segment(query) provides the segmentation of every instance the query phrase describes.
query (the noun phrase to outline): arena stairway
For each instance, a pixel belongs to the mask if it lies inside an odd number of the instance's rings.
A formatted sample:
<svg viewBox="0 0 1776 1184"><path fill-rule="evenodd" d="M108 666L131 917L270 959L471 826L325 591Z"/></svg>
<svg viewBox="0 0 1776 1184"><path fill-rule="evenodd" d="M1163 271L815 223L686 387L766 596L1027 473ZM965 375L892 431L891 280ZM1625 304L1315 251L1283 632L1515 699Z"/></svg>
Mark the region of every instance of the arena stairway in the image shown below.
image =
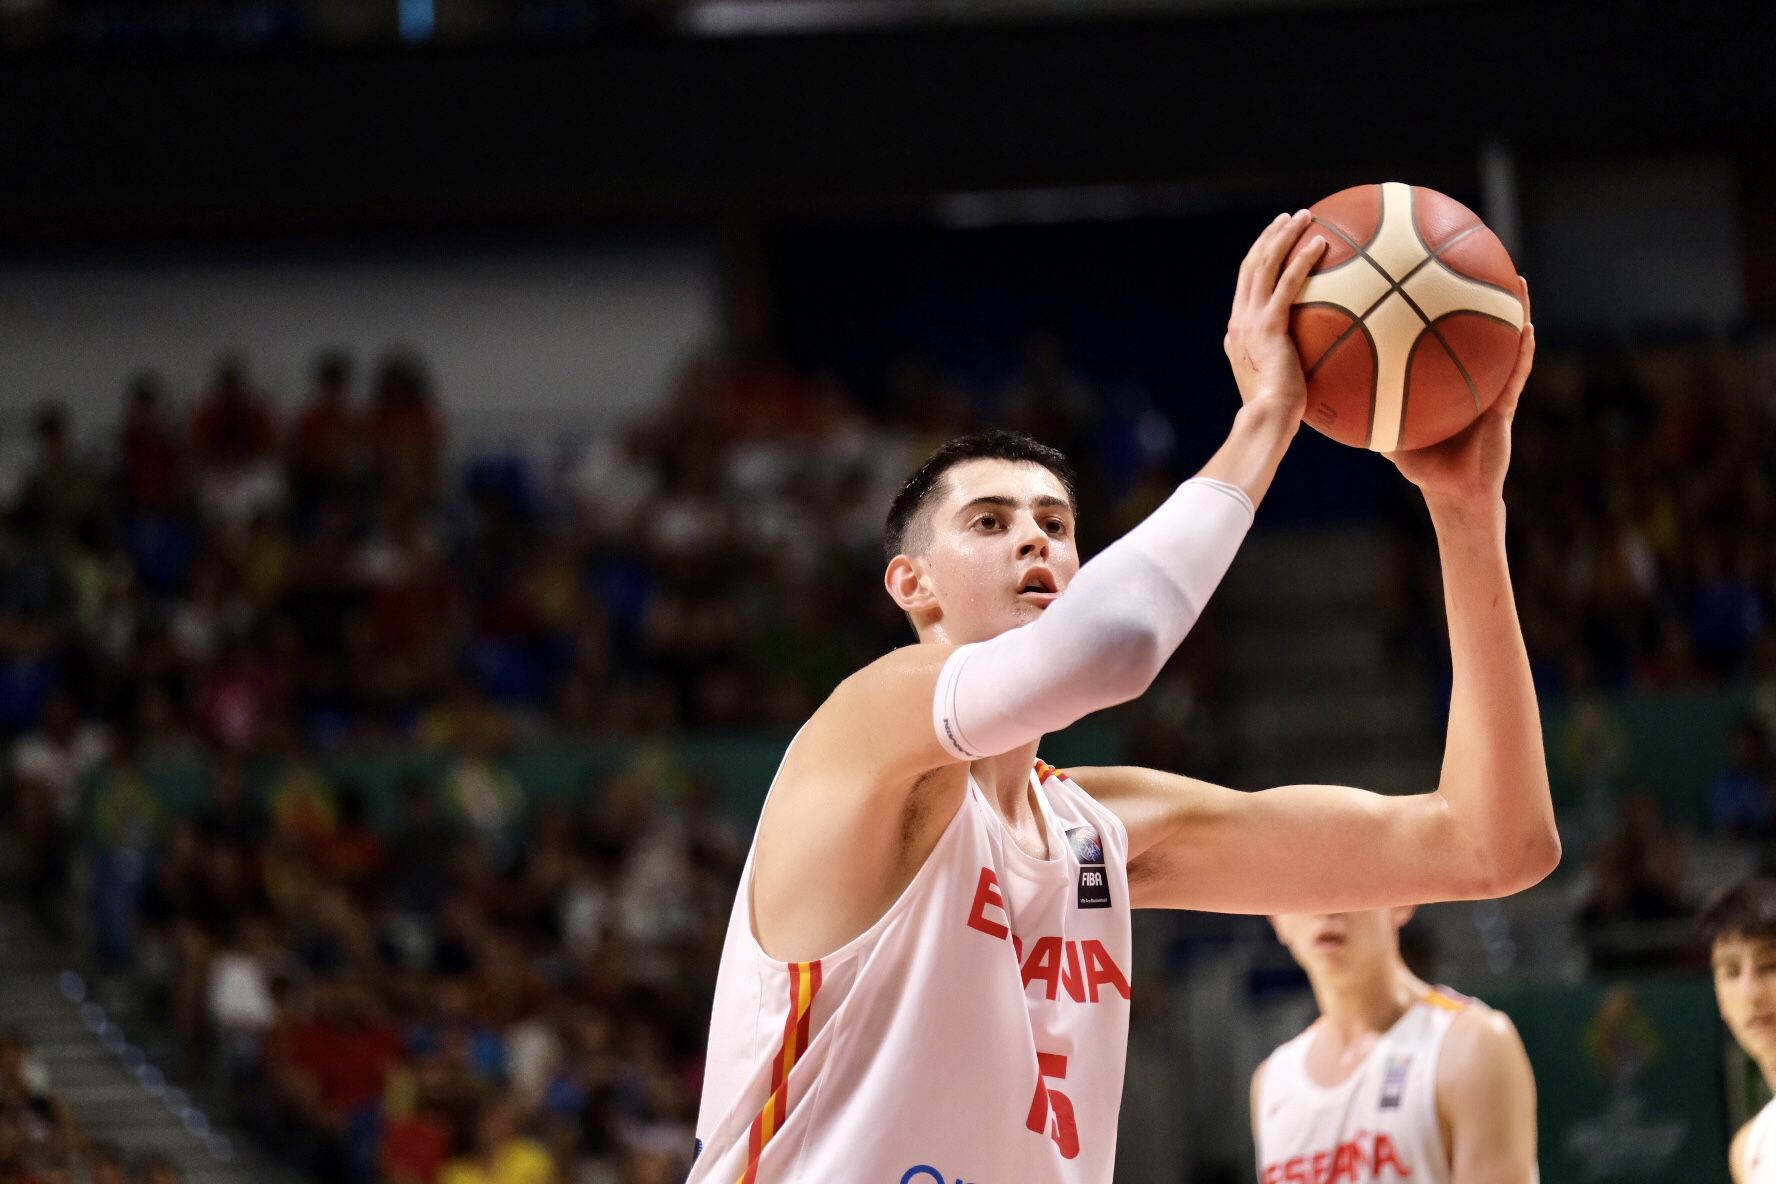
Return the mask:
<svg viewBox="0 0 1776 1184"><path fill-rule="evenodd" d="M68 1103L90 1140L117 1144L128 1157L156 1151L180 1166L185 1184L299 1184L300 1178L268 1162L241 1136L212 1121L203 1103L172 1084L137 1043L150 1035L147 1021L107 1010L85 979L71 969L73 951L46 936L37 922L13 899L0 904L0 1024L22 1031L48 1072L50 1087Z"/></svg>
<svg viewBox="0 0 1776 1184"><path fill-rule="evenodd" d="M1220 593L1223 628L1229 631L1229 664L1239 683L1242 781L1253 787L1304 781L1347 783L1390 792L1414 792L1435 786L1441 749L1441 721L1434 718L1432 694L1421 671L1388 658L1383 617L1389 565L1385 535L1371 527L1253 535L1242 549Z"/></svg>

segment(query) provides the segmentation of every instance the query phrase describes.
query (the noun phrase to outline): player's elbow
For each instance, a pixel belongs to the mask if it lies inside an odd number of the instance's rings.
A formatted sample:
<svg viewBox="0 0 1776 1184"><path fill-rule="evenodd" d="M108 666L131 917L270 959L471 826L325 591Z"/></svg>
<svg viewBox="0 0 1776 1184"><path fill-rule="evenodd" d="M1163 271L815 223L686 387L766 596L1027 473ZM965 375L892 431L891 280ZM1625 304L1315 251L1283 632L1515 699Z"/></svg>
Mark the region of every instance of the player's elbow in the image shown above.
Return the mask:
<svg viewBox="0 0 1776 1184"><path fill-rule="evenodd" d="M1150 623L1133 617L1105 623L1091 657L1089 678L1095 683L1106 706L1114 706L1137 698L1149 688L1172 652L1160 631Z"/></svg>
<svg viewBox="0 0 1776 1184"><path fill-rule="evenodd" d="M1484 888L1478 898L1485 899L1505 897L1527 890L1545 880L1559 864L1562 852L1561 840L1553 823L1550 819L1545 825L1536 828L1507 850L1491 859L1486 870Z"/></svg>

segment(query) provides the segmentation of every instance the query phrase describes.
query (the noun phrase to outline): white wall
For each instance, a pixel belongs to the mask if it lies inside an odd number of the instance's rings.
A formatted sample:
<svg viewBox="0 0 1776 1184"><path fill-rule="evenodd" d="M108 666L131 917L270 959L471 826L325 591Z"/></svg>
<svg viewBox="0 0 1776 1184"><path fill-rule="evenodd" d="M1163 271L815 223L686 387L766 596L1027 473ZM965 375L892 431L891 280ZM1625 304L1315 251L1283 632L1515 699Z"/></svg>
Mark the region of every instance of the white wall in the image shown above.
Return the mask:
<svg viewBox="0 0 1776 1184"><path fill-rule="evenodd" d="M169 262L127 265L59 265L0 268L0 429L16 443L18 426L34 404L51 395L70 404L83 438L115 422L125 379L143 366L160 372L183 401L201 387L220 349L239 349L249 357L256 378L287 413L303 398L310 361L319 349L342 345L358 357L361 385L377 353L392 343L411 344L429 361L455 445L493 437L525 437L606 427L658 397L677 362L711 334L717 318L717 272L712 250L689 246L436 256L417 259L283 263Z"/></svg>

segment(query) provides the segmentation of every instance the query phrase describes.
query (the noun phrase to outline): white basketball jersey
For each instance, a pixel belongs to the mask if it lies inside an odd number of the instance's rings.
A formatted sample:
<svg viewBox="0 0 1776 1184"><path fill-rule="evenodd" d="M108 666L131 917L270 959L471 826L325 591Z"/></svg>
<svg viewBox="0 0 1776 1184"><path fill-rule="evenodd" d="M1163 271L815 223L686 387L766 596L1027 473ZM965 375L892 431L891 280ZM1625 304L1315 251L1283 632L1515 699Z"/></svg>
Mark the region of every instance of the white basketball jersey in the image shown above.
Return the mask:
<svg viewBox="0 0 1776 1184"><path fill-rule="evenodd" d="M1052 767L1039 763L1032 779L1046 829L1050 859L1038 859L1020 849L971 775L964 800L920 871L884 916L860 936L819 961L787 964L766 956L749 921L753 855L748 861L729 926L718 978L697 1134L699 1154L686 1184L1110 1184L1127 1043L1131 947L1126 832L1117 818Z"/></svg>
<svg viewBox="0 0 1776 1184"><path fill-rule="evenodd" d="M1450 1184L1451 1168L1436 1109L1436 1072L1441 1045L1453 1021L1472 1001L1442 990L1433 990L1411 1008L1379 1039L1359 1066L1337 1085L1320 1085L1307 1074L1306 1055L1320 1025L1316 1023L1272 1053L1261 1078L1255 1127L1260 1184L1349 1184L1409 1180L1416 1184Z"/></svg>
<svg viewBox="0 0 1776 1184"><path fill-rule="evenodd" d="M1776 1099L1764 1107L1754 1119L1746 1146L1744 1184L1776 1184Z"/></svg>

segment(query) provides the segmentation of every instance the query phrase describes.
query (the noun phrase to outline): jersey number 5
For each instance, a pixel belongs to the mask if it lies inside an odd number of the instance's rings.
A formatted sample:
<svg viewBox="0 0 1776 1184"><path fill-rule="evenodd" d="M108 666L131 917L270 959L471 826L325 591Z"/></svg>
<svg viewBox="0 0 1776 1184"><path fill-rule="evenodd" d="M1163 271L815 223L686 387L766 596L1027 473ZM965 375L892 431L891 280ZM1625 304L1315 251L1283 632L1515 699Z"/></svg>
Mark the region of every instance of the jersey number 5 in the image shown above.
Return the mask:
<svg viewBox="0 0 1776 1184"><path fill-rule="evenodd" d="M1047 1079L1062 1081L1066 1079L1068 1058L1064 1055L1038 1052L1039 1075L1026 1125L1030 1131L1040 1134L1047 1130L1064 1159L1075 1159L1079 1153L1079 1142L1074 1109L1070 1099L1061 1090L1048 1086Z"/></svg>

